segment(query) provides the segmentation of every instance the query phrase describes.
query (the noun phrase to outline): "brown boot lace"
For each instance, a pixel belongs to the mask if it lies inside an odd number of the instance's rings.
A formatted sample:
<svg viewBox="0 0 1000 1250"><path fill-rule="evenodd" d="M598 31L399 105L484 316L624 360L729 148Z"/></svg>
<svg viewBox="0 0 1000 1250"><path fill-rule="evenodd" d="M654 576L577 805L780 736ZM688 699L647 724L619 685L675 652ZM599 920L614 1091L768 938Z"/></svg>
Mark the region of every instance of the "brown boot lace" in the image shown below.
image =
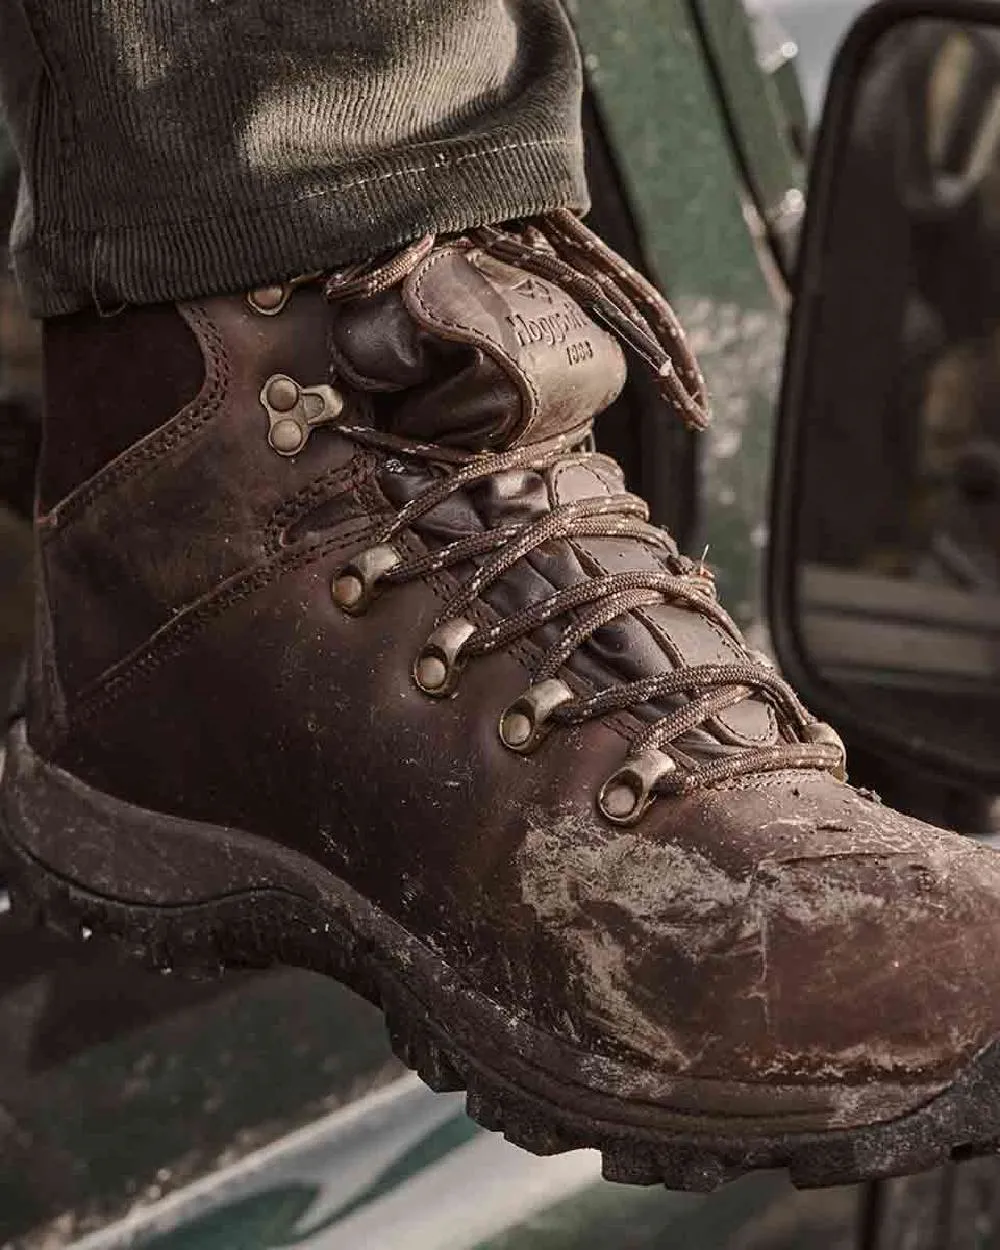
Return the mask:
<svg viewBox="0 0 1000 1250"><path fill-rule="evenodd" d="M364 427L338 427L355 441L425 462L444 473L378 530L371 545L339 572L333 583L334 598L348 613L362 614L377 591L473 560L482 560L442 609L413 667L416 684L432 698L452 695L465 664L515 643L555 618L578 614L540 661L530 687L500 718L500 736L510 750L532 752L551 730L678 696L685 700L672 712L656 717L634 737L626 763L604 784L597 802L605 817L618 825L637 822L657 794L678 794L764 770L819 768L844 776L844 747L832 728L813 719L789 686L763 656L747 651L737 627L716 599L713 578L703 566L680 554L668 533L649 524L646 503L628 492L560 504L535 523L489 529L415 556L404 556L391 541L452 495L497 474L518 469L548 470L569 453L578 457L588 429L498 453L470 453L414 441ZM658 378L662 394L689 426L703 429L709 420L705 383L675 314L661 293L568 212L560 211L533 223L521 238L491 227L471 231L472 240L492 255L557 284L641 355ZM572 653L604 625L633 610L668 600L706 616L746 654L745 662L680 667L585 694L559 675ZM632 537L659 550L665 568L597 576L558 591L493 624L477 627L464 614L483 591L539 546L554 540L594 535ZM750 697L767 701L776 713L781 742L698 762L679 747L676 740ZM372 296L403 280L435 244L428 235L381 264L344 270L327 279L327 297Z"/></svg>

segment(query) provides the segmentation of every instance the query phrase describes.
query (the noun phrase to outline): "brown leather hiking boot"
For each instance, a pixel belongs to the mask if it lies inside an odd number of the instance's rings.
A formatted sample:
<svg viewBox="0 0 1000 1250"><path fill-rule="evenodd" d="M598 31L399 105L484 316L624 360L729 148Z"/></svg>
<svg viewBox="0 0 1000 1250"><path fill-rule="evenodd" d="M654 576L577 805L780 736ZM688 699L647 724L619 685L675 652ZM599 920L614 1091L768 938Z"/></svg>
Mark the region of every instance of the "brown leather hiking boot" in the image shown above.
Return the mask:
<svg viewBox="0 0 1000 1250"><path fill-rule="evenodd" d="M47 323L47 437L40 482L38 625L27 720L10 732L0 814L26 890L52 922L115 934L161 967L298 964L338 976L384 1008L398 1053L437 1089L467 1087L471 1115L539 1154L593 1145L612 1179L707 1189L744 1170L787 1165L798 1184L838 1183L925 1167L1000 1139L1000 858L963 840L900 816L846 785L837 735L814 721L718 606L708 574L651 525L612 461L587 449L591 421L624 380L620 337L644 354L686 420L704 422L703 385L666 303L565 213L515 233L485 230L446 244L427 239L380 264L189 304L131 309L106 320L85 313Z"/></svg>

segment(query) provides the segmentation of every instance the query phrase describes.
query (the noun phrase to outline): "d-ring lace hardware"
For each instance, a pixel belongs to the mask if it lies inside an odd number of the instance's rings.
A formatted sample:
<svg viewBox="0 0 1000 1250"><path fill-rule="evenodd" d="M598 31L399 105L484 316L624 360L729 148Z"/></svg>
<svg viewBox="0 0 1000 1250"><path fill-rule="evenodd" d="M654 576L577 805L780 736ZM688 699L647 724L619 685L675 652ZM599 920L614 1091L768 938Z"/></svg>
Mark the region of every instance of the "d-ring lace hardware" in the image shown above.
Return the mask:
<svg viewBox="0 0 1000 1250"><path fill-rule="evenodd" d="M454 692L463 663L462 645L474 632L474 626L462 617L444 622L434 630L422 648L414 663L413 674L417 685L425 693L435 698L443 698Z"/></svg>
<svg viewBox="0 0 1000 1250"><path fill-rule="evenodd" d="M334 577L331 584L331 594L336 604L349 615L361 615L367 609L381 580L401 563L401 556L390 544L379 544L364 550L350 560Z"/></svg>
<svg viewBox="0 0 1000 1250"><path fill-rule="evenodd" d="M502 742L512 751L527 755L538 746L552 726L551 716L555 710L573 699L573 692L565 682L558 678L549 678L531 686L527 691L504 711L499 722L499 734Z"/></svg>

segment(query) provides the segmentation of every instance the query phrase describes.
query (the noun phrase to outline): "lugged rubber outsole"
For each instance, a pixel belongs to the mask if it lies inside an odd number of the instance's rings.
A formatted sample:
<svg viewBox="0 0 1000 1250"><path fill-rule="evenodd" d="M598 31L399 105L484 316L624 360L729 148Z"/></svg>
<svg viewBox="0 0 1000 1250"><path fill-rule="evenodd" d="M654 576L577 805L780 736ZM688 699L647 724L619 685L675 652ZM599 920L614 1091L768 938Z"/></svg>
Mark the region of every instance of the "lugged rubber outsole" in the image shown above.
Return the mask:
<svg viewBox="0 0 1000 1250"><path fill-rule="evenodd" d="M48 870L8 836L3 839L14 859L10 889L14 908L31 908L38 923L76 939L98 934L113 939L152 969L197 976L217 975L225 968L303 967L333 976L382 1009L394 1053L435 1091L467 1090L467 1112L479 1125L540 1156L581 1148L599 1149L607 1180L705 1193L749 1171L786 1168L794 1185L805 1188L848 1184L926 1170L947 1162L1000 1150L1000 1043L987 1048L941 1095L899 1119L862 1128L811 1133L725 1135L702 1132L671 1135L593 1117L521 1087L468 1052L362 941L337 930L313 903L280 891L257 890L204 904L177 906L138 906L94 894Z"/></svg>

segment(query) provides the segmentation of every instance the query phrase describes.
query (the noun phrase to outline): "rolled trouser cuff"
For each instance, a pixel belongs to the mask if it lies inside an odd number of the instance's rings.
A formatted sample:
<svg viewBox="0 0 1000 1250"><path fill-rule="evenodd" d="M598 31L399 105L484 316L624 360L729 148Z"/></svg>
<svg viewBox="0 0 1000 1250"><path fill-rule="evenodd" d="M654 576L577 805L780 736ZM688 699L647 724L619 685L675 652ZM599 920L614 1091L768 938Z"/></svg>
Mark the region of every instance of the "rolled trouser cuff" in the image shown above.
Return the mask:
<svg viewBox="0 0 1000 1250"><path fill-rule="evenodd" d="M150 303L246 289L314 270L330 268L370 257L427 233L448 233L478 225L535 215L559 207L586 209L587 196L578 141L573 138L510 138L502 142L441 144L393 162L374 160L325 186L263 204L217 206L219 211L124 227L37 236L13 253L14 268L29 308L37 316L59 315L92 304L109 311L124 303Z"/></svg>
<svg viewBox="0 0 1000 1250"><path fill-rule="evenodd" d="M10 245L17 275L31 311L47 317L83 308L186 299L238 290L366 258L430 232L437 234L586 203L580 128L581 65L562 0L231 0L206 7L203 0L23 0L0 8L0 95L22 171L21 194Z"/></svg>

